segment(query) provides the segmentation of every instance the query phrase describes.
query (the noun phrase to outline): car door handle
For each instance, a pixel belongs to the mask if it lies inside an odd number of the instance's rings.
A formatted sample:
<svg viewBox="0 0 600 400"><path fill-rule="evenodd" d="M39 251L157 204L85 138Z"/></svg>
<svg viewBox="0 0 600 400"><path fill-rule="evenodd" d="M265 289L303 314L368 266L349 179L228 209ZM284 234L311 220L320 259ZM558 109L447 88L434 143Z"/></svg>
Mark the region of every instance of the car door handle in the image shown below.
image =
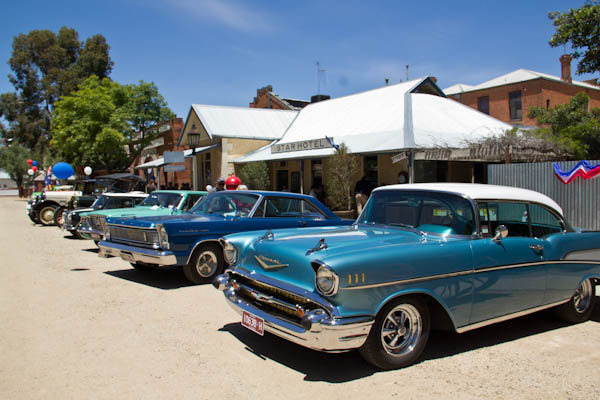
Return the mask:
<svg viewBox="0 0 600 400"><path fill-rule="evenodd" d="M531 249L537 252L542 251L544 248L544 246L539 244L535 244L537 245L533 245L529 246Z"/></svg>

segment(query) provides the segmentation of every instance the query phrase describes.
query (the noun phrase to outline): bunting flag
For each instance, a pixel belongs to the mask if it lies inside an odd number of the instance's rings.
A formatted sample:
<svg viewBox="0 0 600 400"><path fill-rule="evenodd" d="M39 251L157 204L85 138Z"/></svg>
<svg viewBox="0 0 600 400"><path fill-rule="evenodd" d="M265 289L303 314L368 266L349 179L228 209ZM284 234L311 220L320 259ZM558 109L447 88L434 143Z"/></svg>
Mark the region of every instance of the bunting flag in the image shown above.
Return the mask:
<svg viewBox="0 0 600 400"><path fill-rule="evenodd" d="M577 164L574 168L567 172L562 171L557 163L553 163L554 171L557 177L565 184L572 182L578 176L584 179L590 179L595 177L600 176L600 164L593 166L590 165L589 162L584 160L577 163Z"/></svg>
<svg viewBox="0 0 600 400"><path fill-rule="evenodd" d="M45 177L44 181L44 185L47 186L51 185L52 167L50 166L47 171Z"/></svg>

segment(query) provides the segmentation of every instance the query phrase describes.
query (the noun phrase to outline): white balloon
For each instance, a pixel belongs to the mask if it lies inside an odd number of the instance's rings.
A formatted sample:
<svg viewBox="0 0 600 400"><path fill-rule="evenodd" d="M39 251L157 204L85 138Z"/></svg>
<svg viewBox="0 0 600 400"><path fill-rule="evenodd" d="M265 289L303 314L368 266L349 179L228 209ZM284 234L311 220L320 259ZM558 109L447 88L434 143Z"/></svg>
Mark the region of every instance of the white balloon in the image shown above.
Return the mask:
<svg viewBox="0 0 600 400"><path fill-rule="evenodd" d="M28 175L32 176L34 173L33 168L32 170L31 168L27 170Z"/></svg>
<svg viewBox="0 0 600 400"><path fill-rule="evenodd" d="M88 166L87 165L84 169L84 174L88 176L92 174L92 168Z"/></svg>
<svg viewBox="0 0 600 400"><path fill-rule="evenodd" d="M210 184L206 186L206 191L211 191L213 189L212 184L211 186Z"/></svg>

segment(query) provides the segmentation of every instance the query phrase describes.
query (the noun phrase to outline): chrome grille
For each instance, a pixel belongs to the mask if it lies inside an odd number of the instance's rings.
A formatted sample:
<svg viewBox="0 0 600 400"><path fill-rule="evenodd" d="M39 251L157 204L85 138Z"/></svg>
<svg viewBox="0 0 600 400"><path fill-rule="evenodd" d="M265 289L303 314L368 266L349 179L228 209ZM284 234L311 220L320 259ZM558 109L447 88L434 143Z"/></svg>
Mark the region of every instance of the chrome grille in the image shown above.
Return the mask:
<svg viewBox="0 0 600 400"><path fill-rule="evenodd" d="M106 224L106 219L104 216L98 215L90 215L89 218L90 224L92 228L96 231L104 232L104 231Z"/></svg>
<svg viewBox="0 0 600 400"><path fill-rule="evenodd" d="M159 248L158 232L154 229L131 228L127 227L109 225L110 235L110 240L114 242L118 242L136 245L141 247L154 248Z"/></svg>

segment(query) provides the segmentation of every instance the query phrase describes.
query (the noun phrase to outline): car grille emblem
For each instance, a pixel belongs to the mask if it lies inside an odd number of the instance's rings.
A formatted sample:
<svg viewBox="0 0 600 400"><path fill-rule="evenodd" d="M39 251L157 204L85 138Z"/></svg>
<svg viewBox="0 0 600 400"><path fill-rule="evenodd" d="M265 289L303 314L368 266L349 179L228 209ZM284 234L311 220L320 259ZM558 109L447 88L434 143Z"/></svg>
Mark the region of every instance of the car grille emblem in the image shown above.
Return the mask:
<svg viewBox="0 0 600 400"><path fill-rule="evenodd" d="M281 268L284 268L290 265L288 264L281 264L278 260L274 260L261 255L257 255L259 256L255 256L255 258L262 268L266 270Z"/></svg>

